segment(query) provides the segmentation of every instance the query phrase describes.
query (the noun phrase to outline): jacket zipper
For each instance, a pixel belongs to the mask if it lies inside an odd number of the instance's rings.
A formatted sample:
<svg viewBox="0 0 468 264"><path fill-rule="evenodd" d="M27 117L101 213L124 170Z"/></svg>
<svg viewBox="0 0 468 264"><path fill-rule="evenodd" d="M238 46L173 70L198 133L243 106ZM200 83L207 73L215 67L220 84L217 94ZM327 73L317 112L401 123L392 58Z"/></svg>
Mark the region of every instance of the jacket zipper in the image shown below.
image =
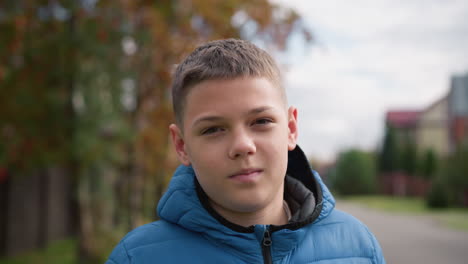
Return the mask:
<svg viewBox="0 0 468 264"><path fill-rule="evenodd" d="M272 264L271 250L271 246L272 242L270 232L268 226L265 230L262 243L262 252L265 264Z"/></svg>

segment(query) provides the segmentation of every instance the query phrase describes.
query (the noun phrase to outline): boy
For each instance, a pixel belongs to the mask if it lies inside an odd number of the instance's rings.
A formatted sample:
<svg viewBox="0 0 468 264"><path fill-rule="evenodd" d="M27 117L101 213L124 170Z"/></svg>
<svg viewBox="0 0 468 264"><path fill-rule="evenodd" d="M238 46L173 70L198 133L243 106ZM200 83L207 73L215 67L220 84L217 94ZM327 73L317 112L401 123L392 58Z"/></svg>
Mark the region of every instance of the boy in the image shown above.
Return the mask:
<svg viewBox="0 0 468 264"><path fill-rule="evenodd" d="M340 263L385 263L378 242L363 224L347 214L334 210L334 199L317 174L311 170L304 154L296 144L297 134L297 110L293 107L288 108L277 65L267 53L247 41L228 39L210 42L195 49L176 69L172 89L173 101L176 123L170 126L170 131L177 155L182 165L176 171L167 191L158 203L158 213L161 220L140 227L129 233L114 250L107 263L295 263L335 264Z"/></svg>

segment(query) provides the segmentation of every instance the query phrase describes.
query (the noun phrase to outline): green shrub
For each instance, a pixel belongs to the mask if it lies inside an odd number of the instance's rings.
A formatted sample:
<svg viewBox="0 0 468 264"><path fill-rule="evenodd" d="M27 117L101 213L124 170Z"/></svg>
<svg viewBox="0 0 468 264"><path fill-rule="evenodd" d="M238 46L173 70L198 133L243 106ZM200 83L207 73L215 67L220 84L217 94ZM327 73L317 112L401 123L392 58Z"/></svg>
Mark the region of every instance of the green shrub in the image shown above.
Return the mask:
<svg viewBox="0 0 468 264"><path fill-rule="evenodd" d="M340 154L335 169L331 178L331 182L332 188L342 195L371 194L375 192L376 188L376 172L375 159L372 154L357 150L349 150Z"/></svg>
<svg viewBox="0 0 468 264"><path fill-rule="evenodd" d="M437 173L437 178L433 181L433 186L427 197L427 204L432 207L462 206L466 206L466 202L464 200L464 196L468 189L468 146L459 146L454 153L444 159Z"/></svg>
<svg viewBox="0 0 468 264"><path fill-rule="evenodd" d="M450 197L449 188L440 180L438 180L433 183L429 192L428 193L426 200L428 207L433 208L446 208L450 206L450 202L449 195Z"/></svg>

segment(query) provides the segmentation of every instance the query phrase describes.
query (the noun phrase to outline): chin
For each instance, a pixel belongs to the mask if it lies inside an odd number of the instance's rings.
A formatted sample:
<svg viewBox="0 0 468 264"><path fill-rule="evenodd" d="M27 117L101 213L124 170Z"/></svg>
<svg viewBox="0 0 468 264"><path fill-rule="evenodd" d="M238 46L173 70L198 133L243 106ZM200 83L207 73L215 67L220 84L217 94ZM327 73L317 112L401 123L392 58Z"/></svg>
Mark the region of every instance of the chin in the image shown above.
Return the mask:
<svg viewBox="0 0 468 264"><path fill-rule="evenodd" d="M260 210L266 206L267 202L263 199L257 198L259 199L249 199L249 201L238 201L234 203L231 202L230 207L234 211L235 211L243 213L251 213Z"/></svg>

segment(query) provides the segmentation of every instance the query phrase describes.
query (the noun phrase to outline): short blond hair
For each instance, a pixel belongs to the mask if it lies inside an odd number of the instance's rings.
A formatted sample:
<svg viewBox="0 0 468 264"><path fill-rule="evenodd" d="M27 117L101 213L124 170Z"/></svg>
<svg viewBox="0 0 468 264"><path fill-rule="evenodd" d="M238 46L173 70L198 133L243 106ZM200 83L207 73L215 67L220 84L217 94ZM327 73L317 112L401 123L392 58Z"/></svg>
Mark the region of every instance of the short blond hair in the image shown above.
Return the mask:
<svg viewBox="0 0 468 264"><path fill-rule="evenodd" d="M183 60L177 67L174 73L172 87L172 96L173 108L177 124L182 127L187 94L192 87L204 81L211 80L229 80L241 77L265 77L281 90L283 97L285 97L285 93L281 83L281 77L279 68L275 61L267 52L248 41L236 39L224 39L209 42L198 47Z"/></svg>

